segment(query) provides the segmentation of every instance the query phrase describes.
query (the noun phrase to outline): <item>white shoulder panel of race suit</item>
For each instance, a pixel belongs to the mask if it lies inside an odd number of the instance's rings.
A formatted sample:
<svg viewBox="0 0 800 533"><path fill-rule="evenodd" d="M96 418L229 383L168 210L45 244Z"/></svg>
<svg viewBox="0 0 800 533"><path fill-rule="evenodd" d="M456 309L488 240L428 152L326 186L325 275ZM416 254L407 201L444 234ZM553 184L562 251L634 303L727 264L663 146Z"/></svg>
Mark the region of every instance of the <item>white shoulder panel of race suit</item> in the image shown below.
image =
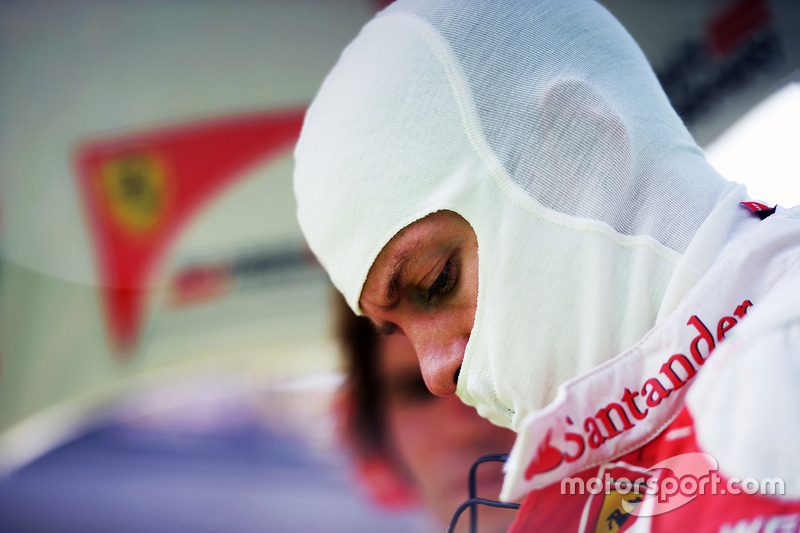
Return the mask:
<svg viewBox="0 0 800 533"><path fill-rule="evenodd" d="M782 269L786 274L760 302L755 302L746 320L733 330L730 338L720 346L687 394L686 402L695 422L695 430L699 447L717 459L721 470L728 477L764 479L781 478L785 484L785 497L800 498L800 207L780 211L767 220L774 225L795 226L796 230L787 234L795 239L795 251L776 260L753 257L754 262L763 261L763 270Z"/></svg>

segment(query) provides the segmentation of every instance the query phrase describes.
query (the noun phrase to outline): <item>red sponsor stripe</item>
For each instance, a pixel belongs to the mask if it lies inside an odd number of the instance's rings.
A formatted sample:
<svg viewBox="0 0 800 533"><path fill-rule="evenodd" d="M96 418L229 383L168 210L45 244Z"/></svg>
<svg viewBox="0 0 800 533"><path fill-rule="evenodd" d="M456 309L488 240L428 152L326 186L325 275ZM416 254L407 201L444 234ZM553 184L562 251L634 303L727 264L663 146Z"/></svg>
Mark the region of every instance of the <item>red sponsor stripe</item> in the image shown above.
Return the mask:
<svg viewBox="0 0 800 533"><path fill-rule="evenodd" d="M755 213L766 210L771 209L767 205L757 202L750 201L752 202L741 202L740 205L746 207Z"/></svg>

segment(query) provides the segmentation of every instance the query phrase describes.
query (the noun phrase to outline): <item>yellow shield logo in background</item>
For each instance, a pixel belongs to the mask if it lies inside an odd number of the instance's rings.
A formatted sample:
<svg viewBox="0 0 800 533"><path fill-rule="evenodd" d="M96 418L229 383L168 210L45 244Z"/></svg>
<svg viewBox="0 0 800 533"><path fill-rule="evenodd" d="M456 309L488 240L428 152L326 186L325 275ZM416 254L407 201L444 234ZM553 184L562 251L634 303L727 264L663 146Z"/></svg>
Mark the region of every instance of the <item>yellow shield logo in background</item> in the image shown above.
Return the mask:
<svg viewBox="0 0 800 533"><path fill-rule="evenodd" d="M138 234L146 233L156 228L164 217L167 205L168 187L166 169L162 160L154 154L145 154L128 155L108 160L100 169L100 188L113 219L128 231Z"/></svg>

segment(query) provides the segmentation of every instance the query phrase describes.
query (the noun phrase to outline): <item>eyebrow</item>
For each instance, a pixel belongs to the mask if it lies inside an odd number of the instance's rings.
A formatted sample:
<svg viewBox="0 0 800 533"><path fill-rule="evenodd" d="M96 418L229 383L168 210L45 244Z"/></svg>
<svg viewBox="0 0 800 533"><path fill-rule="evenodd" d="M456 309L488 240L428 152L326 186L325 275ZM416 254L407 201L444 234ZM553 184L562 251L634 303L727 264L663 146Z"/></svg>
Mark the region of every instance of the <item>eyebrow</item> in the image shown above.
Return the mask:
<svg viewBox="0 0 800 533"><path fill-rule="evenodd" d="M401 283L404 270L413 256L413 249L407 248L397 252L392 259L392 266L384 295L384 299L388 304L380 307L384 310L389 311L395 308L399 305L400 301Z"/></svg>

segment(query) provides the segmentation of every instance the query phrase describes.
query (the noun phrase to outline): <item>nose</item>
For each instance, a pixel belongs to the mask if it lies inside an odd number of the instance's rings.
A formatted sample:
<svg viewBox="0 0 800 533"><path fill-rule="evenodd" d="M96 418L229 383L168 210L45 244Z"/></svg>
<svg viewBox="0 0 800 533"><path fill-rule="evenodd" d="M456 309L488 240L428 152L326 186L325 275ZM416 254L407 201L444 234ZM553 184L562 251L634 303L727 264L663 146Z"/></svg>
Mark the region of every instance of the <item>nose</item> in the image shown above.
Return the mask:
<svg viewBox="0 0 800 533"><path fill-rule="evenodd" d="M455 393L458 377L463 360L468 337L457 337L450 339L421 339L418 343L411 339L417 353L423 378L428 389L434 394L440 396L450 395Z"/></svg>

